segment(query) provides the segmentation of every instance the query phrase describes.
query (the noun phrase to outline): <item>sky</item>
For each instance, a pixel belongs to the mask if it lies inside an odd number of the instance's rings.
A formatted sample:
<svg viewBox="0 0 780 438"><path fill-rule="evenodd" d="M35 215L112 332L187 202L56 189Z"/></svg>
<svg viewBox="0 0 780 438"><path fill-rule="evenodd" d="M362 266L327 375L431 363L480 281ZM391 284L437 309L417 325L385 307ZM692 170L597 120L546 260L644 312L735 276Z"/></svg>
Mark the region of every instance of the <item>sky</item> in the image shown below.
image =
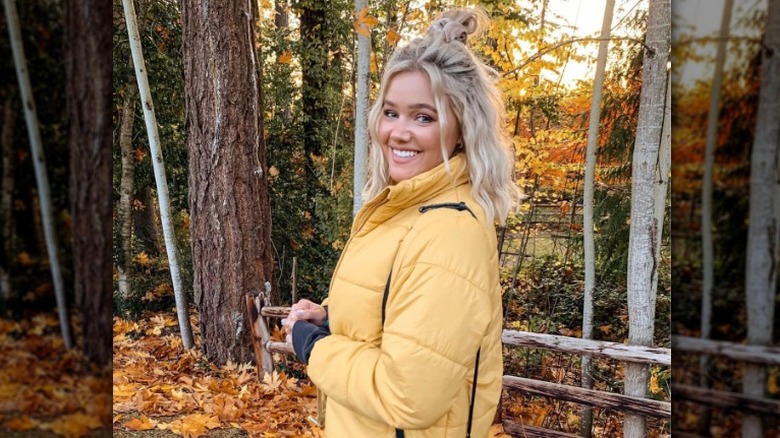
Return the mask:
<svg viewBox="0 0 780 438"><path fill-rule="evenodd" d="M672 0L673 33L673 44L681 39L711 36L716 37L719 32L725 0ZM695 62L689 61L673 67L680 75L678 80L685 85L689 85L698 80L711 80L717 47L716 42L699 45L699 53L708 56L709 60L702 62ZM731 36L742 36L760 38L762 30L748 28L741 24L741 19L757 11L765 11L767 6L766 0L735 0L731 19L730 32ZM726 69L731 64L740 61L726 55Z"/></svg>
<svg viewBox="0 0 780 438"><path fill-rule="evenodd" d="M566 24L574 25L574 37L598 36L601 30L602 23L606 4L606 0L550 0L548 6L553 13L560 15ZM568 62L562 80L562 84L572 84L578 80L592 78L595 73L595 62L598 50L598 42L578 46L590 57L590 62ZM636 37L636 35L627 35L625 27L615 27L625 15L632 14L637 10L647 10L648 0L616 0L612 23L612 36L627 36Z"/></svg>

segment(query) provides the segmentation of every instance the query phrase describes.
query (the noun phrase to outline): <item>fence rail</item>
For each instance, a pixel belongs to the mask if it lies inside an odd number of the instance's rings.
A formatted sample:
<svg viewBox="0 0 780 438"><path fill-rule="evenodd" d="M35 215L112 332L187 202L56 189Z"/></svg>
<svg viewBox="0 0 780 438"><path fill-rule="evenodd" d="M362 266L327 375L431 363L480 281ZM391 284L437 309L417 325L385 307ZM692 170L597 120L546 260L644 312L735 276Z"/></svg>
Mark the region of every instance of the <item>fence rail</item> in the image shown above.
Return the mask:
<svg viewBox="0 0 780 438"><path fill-rule="evenodd" d="M504 344L551 350L575 354L602 357L637 363L671 365L671 350L666 348L660 348L629 345L613 342L601 341L547 334L535 333L522 331L504 330L501 338Z"/></svg>
<svg viewBox="0 0 780 438"><path fill-rule="evenodd" d="M672 348L678 351L701 354L723 356L738 361L771 365L780 365L780 347L767 346L749 345L732 342L711 340L707 339L682 336L672 336Z"/></svg>
<svg viewBox="0 0 780 438"><path fill-rule="evenodd" d="M502 343L522 347L551 350L565 353L609 358L627 362L650 364L671 365L671 349L627 345L618 343L510 330L504 330L502 334ZM540 395L591 406L606 408L648 416L663 418L671 418L671 403L643 398L512 376L503 376L502 386L509 390L518 390L533 394ZM272 341L265 318L285 318L289 313L291 307L269 306L266 294L254 292L246 295L247 313L252 324L252 340L258 362L258 368L269 373L273 371L272 352L294 354L290 345L285 342ZM504 420L504 431L512 436L535 437L571 438L575 435ZM319 424L323 418L324 402L318 391L318 411L320 416L312 421Z"/></svg>

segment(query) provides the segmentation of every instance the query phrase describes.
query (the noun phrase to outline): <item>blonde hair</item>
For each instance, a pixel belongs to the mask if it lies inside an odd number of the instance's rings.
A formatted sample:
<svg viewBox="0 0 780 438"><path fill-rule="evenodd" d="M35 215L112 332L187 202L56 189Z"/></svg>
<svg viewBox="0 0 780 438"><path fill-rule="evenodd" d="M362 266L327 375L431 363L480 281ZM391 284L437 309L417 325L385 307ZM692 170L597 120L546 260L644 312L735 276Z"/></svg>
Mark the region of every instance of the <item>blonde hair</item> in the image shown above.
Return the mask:
<svg viewBox="0 0 780 438"><path fill-rule="evenodd" d="M377 133L387 86L394 76L402 72L418 71L426 73L430 80L442 132L446 131L448 122L458 123L461 135L460 148L465 156L466 167L472 186L472 195L483 208L488 218L502 225L519 194L512 177L513 161L508 146L508 137L504 127L505 111L500 92L495 84L498 78L497 72L479 60L466 45L467 37L482 30L489 20L482 9L458 9L445 12L435 21L425 37L415 39L405 46L396 49L387 64L381 82L379 95L369 112L368 121L371 143L369 174L363 195L365 199L373 198L391 183L386 160L379 143ZM442 154L448 174L450 167L443 135L441 141ZM457 120L447 121L445 108L448 100Z"/></svg>

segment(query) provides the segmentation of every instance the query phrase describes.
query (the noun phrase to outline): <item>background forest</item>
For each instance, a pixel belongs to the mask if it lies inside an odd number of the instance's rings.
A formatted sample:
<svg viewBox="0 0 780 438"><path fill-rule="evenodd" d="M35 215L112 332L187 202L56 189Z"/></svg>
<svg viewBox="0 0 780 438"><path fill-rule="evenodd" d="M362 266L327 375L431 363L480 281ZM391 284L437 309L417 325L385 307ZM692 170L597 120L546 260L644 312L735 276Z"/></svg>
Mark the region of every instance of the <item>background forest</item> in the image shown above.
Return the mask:
<svg viewBox="0 0 780 438"><path fill-rule="evenodd" d="M274 304L291 304L293 297L320 300L326 296L332 270L348 236L353 212L357 50L358 35L370 36L369 91L372 102L385 63L396 45L422 33L438 12L468 3L442 1L420 2L391 0L375 2L356 13L354 2L259 1L256 12L262 136L270 201ZM498 70L509 117L506 128L513 140L518 185L528 197L499 232L506 328L581 337L583 321L584 268L582 239L584 175L597 31L583 32L575 23L588 7L587 3L541 0L480 2L493 19L488 35L471 43L476 52ZM594 192L595 270L594 311L595 339L622 342L628 337L626 291L632 158L641 89L647 1L618 1L614 11L604 84ZM161 232L151 153L141 115L122 4L114 2L114 109L115 113L114 202L117 210L114 240L115 260L121 282L115 300L116 314L134 319L154 311L169 311L175 304ZM184 288L193 303L202 302L197 287L193 290L193 229L189 217L193 178L188 160L185 92L182 11L178 2L146 1L135 4L163 152ZM507 374L544 377L579 384L579 359L547 352L510 348L505 356ZM578 405L549 404L542 398L507 396L507 414L533 425L575 430L579 427ZM669 223L664 225L653 345L670 347L670 314ZM595 386L609 391L621 390L623 370L616 361L595 361ZM651 397L669 400L669 368L655 367L652 372ZM598 416L596 433L615 433L621 429L619 415L606 411ZM130 213L122 213L122 194L130 193ZM669 430L669 424L653 423L654 435ZM218 364L233 356L209 355ZM292 368L285 371L301 379L306 375ZM589 13L598 24L603 16Z"/></svg>
<svg viewBox="0 0 780 438"><path fill-rule="evenodd" d="M314 411L314 390L305 380L305 371L288 359L278 358L278 372L261 376L247 362L254 360L247 333L232 350L207 339L220 315L207 303L223 292L238 296L269 281L274 305L290 304L294 298L323 299L327 294L330 275L349 234L356 192L353 186L359 67L358 39L370 38L368 94L372 102L383 68L394 47L424 32L434 16L446 9L470 4L462 1L377 1L356 10L355 2L301 0L251 3L251 55L236 57L238 63L254 58L258 88L249 87L253 73L243 82L257 103L257 112L245 114L246 123L227 127L237 131L251 125L259 147L248 152L236 142L224 144L225 157L258 159L268 198L258 195L256 209L267 214L247 235L269 233L270 247L254 247L221 278L207 278L197 249L220 236L194 221L199 173L192 130L201 126L191 113L193 89L184 77L198 77L197 65L208 65L217 76L228 63L198 57L198 47L185 37L197 24L177 0L142 0L134 3L167 178L174 245L166 244L159 189L152 164L156 154L143 117L122 1L113 1L113 115L114 393L114 427L119 434L138 429L196 437L224 427L239 435L281 431L297 434L319 434L305 419ZM592 339L622 343L629 339L628 269L633 157L639 117L649 13L647 0L616 1L603 79L594 182L586 185L585 166L594 83L598 26L587 26L577 17L590 16L599 24L603 14L588 1L543 0L479 2L493 19L488 35L470 43L476 52L500 72L516 166L517 185L528 196L504 228L498 229L506 329L554 335L583 337L586 251L583 244L585 191L592 190L595 239ZM16 224L4 229L3 269L14 274L2 305L19 312L52 305L52 286L46 280L49 268L41 235L27 141L20 117L10 118L18 99L10 82L0 90L5 106L3 122L4 168L9 168L14 188L14 209L4 210L4 224ZM53 188L56 224L67 253L69 242L68 181L63 124L60 47L62 10L42 0L27 2L20 10L37 96L47 96L39 109ZM504 391L501 415L523 424L575 433L581 426L582 405ZM505 374L580 385L580 356L507 346L505 352ZM671 347L671 290L669 198L664 190L657 283L650 347ZM624 392L625 368L618 360L593 358L593 388L609 392ZM177 287L189 300L196 349L188 349L178 333L175 312ZM655 365L649 368L648 397L657 401L670 401L670 367ZM595 409L593 433L598 436L621 434L624 414L608 409ZM35 428L42 424L11 415L2 426L12 431ZM669 420L650 419L650 436L670 433ZM226 21L223 29L211 23L215 43L235 37ZM176 254L181 286L172 280L171 252ZM35 327L53 333L56 322L41 319ZM247 274L260 258L267 261L261 274ZM237 306L225 306L223 317L234 318ZM3 63L5 77L13 77L13 64ZM209 286L227 284L221 292Z"/></svg>

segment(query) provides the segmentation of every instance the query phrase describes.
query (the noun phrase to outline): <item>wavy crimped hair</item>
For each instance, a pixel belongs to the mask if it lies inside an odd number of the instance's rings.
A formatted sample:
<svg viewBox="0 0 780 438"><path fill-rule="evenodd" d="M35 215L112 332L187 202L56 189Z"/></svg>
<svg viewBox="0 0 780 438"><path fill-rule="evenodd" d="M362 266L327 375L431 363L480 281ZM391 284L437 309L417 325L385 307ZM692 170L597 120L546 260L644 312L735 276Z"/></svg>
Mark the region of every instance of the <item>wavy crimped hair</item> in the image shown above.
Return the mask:
<svg viewBox="0 0 780 438"><path fill-rule="evenodd" d="M461 143L456 150L465 155L466 168L472 185L472 194L485 211L487 217L503 225L519 194L512 177L513 162L508 146L508 137L504 127L505 115L504 104L496 84L498 73L478 59L467 45L467 38L482 31L490 21L482 9L456 9L444 13L434 22L425 37L415 39L405 46L397 48L386 65L381 82L379 95L370 110L368 122L371 140L369 174L363 195L365 199L371 199L392 183L388 170L388 164L379 143L377 134L387 87L392 78L399 73L417 71L426 73L430 80L442 133L446 131L448 123L459 123ZM444 136L442 135L441 150L447 172L451 173ZM457 120L447 120L445 108L448 100Z"/></svg>

